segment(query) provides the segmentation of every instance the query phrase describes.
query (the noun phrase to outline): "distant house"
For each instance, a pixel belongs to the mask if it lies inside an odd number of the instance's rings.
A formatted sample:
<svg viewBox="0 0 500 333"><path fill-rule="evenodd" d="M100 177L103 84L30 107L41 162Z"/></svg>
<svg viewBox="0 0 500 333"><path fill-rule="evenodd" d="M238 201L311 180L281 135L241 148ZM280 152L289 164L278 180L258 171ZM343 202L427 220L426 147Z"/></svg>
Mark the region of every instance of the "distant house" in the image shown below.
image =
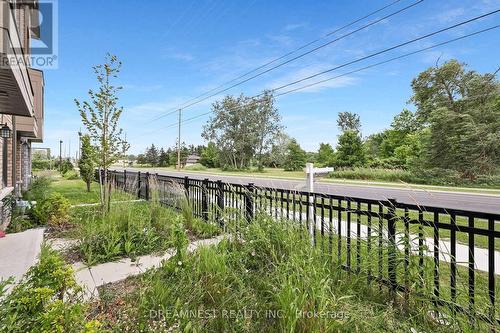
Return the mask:
<svg viewBox="0 0 500 333"><path fill-rule="evenodd" d="M193 154L194 155L190 155L185 159L183 167L194 165L199 163L201 159L201 157Z"/></svg>

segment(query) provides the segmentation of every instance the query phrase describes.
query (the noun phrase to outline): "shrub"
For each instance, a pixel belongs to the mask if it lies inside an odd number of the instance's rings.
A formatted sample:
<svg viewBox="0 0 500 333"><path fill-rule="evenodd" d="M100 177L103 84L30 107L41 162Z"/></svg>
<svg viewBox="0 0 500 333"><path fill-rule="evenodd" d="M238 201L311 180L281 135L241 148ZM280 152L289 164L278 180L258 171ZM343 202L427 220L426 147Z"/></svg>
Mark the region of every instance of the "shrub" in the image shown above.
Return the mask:
<svg viewBox="0 0 500 333"><path fill-rule="evenodd" d="M0 332L41 332L45 333L62 332L81 332L89 328L100 326L98 322L85 322L85 308L81 301L81 290L75 281L71 267L65 264L62 258L54 251L43 245L38 264L29 269L25 277L14 287L9 295L5 295L5 288L0 287Z"/></svg>
<svg viewBox="0 0 500 333"><path fill-rule="evenodd" d="M40 202L34 207L32 211L35 221L39 224L43 225L47 224L58 227L63 225L68 222L69 218L69 210L71 206L69 200L64 197L58 193L54 193Z"/></svg>
<svg viewBox="0 0 500 333"><path fill-rule="evenodd" d="M361 180L376 180L380 181L401 182L414 182L417 178L409 171L401 169L389 169L367 168L339 168L329 174L330 178L350 179Z"/></svg>
<svg viewBox="0 0 500 333"><path fill-rule="evenodd" d="M70 170L65 173L64 173L63 177L68 180L73 180L80 179L80 177L76 170Z"/></svg>
<svg viewBox="0 0 500 333"><path fill-rule="evenodd" d="M187 166L184 168L185 170L198 171L202 171L207 170L207 167L199 163L198 163L191 165Z"/></svg>
<svg viewBox="0 0 500 333"><path fill-rule="evenodd" d="M50 170L53 164L53 161L51 160L34 159L33 161L32 159L32 169L37 170Z"/></svg>
<svg viewBox="0 0 500 333"><path fill-rule="evenodd" d="M16 233L24 231L32 228L37 226L35 222L31 219L29 217L25 216L17 215L19 216L13 216L7 228L7 233Z"/></svg>
<svg viewBox="0 0 500 333"><path fill-rule="evenodd" d="M60 166L60 170L63 175L67 173L69 171L74 169L74 167L70 160L66 160L68 159L64 160L63 160L61 165Z"/></svg>
<svg viewBox="0 0 500 333"><path fill-rule="evenodd" d="M24 194L24 198L29 201L35 201L40 202L47 198L50 193L50 184L52 183L52 179L46 176L42 176L34 179L31 183L28 190Z"/></svg>

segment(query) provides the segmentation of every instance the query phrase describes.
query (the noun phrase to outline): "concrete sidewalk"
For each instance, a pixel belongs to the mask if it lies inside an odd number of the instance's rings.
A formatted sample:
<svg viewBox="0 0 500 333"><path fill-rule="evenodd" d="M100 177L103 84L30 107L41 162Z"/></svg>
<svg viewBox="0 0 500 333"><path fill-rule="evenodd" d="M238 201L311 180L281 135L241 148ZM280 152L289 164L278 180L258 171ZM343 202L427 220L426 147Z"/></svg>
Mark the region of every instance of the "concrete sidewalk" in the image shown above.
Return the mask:
<svg viewBox="0 0 500 333"><path fill-rule="evenodd" d="M139 275L152 268L159 268L163 260L167 260L175 255L175 250L171 249L159 256L147 255L138 257L136 261L132 262L128 257L115 262L110 262L90 267L80 262L76 263L72 265L77 283L84 289L84 300L99 299L98 287L106 284L120 281L132 276ZM192 252L201 246L205 246L217 244L226 236L222 235L214 238L195 241L189 244L188 248L188 252Z"/></svg>
<svg viewBox="0 0 500 333"><path fill-rule="evenodd" d="M8 234L4 238L0 238L0 280L5 280L13 276L17 283L27 271L32 266L38 261L42 243L44 238L44 228L37 228L18 233Z"/></svg>

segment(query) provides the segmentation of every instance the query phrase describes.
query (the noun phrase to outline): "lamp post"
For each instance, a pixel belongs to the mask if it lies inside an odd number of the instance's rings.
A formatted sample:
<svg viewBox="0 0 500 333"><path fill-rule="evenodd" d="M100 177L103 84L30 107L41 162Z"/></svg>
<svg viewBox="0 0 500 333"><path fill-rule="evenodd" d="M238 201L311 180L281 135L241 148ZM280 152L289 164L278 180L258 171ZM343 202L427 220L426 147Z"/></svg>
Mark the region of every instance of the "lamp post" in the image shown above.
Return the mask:
<svg viewBox="0 0 500 333"><path fill-rule="evenodd" d="M59 167L59 171L63 170L62 169L62 146L63 142L64 141L60 140L60 149L59 160L60 164Z"/></svg>

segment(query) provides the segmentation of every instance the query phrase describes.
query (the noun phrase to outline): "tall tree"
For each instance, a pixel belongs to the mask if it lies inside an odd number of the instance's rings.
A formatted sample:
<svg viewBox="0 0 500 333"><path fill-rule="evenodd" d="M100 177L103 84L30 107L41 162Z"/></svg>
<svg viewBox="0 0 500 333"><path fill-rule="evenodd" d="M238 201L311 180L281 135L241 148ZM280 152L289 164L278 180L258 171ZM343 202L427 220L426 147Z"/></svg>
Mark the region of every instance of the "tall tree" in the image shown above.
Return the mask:
<svg viewBox="0 0 500 333"><path fill-rule="evenodd" d="M365 152L363 148L363 143L359 133L353 130L348 130L339 136L337 148L336 163L338 166L349 167L364 166L366 159Z"/></svg>
<svg viewBox="0 0 500 333"><path fill-rule="evenodd" d="M95 66L93 68L98 84L98 88L95 93L91 88L88 93L90 102L86 101L82 102L74 99L81 116L82 122L89 133L91 140L95 142L98 166L104 173L103 185L101 183L101 204L109 209L111 196L108 185L107 173L109 166L118 160L124 152L128 150L129 146L122 136L122 130L119 126L119 120L124 108L118 106L118 93L123 87L112 85L113 80L118 77L122 64L114 55L107 54L104 64Z"/></svg>
<svg viewBox="0 0 500 333"><path fill-rule="evenodd" d="M327 166L333 163L334 161L334 151L331 145L327 143L320 143L320 145L317 156L316 157L316 162L322 166Z"/></svg>
<svg viewBox="0 0 500 333"><path fill-rule="evenodd" d="M169 155L162 147L159 152L158 163L159 166L162 167L166 167L170 165L170 162Z"/></svg>
<svg viewBox="0 0 500 333"><path fill-rule="evenodd" d="M154 144L152 144L146 151L145 157L148 164L149 164L152 166L157 166L159 162L159 154L158 150Z"/></svg>
<svg viewBox="0 0 500 333"><path fill-rule="evenodd" d="M500 164L500 98L500 84L493 73L482 74L467 69L466 65L455 60L451 60L440 66L433 67L421 73L412 82L413 95L411 100L417 107L417 117L421 123L428 126L428 136L423 147L426 152L427 166L456 170L469 179L473 179L480 174L489 174L496 170Z"/></svg>
<svg viewBox="0 0 500 333"><path fill-rule="evenodd" d="M287 154L284 163L284 167L285 171L298 171L305 167L307 156L306 152L303 150L295 139L291 139L287 147Z"/></svg>
<svg viewBox="0 0 500 333"><path fill-rule="evenodd" d="M358 114L346 111L344 112L339 112L337 122L337 124L339 128L342 132L348 131L349 130L359 132L361 131L361 124L360 117Z"/></svg>
<svg viewBox="0 0 500 333"><path fill-rule="evenodd" d="M270 150L267 155L267 165L273 167L281 167L284 165L288 151L288 146L292 139L290 136L285 133L281 132L276 137L272 145Z"/></svg>
<svg viewBox="0 0 500 333"><path fill-rule="evenodd" d="M214 116L210 118L204 128L202 135L207 141L214 142L220 151L220 161L222 166L229 167L236 169L241 169L249 167L254 157L256 157L259 166L262 166L262 162L264 154L270 147L273 139L279 132L281 128L279 115L277 110L274 106L274 100L272 96L269 92L264 92L260 98L251 98L241 95L238 97L226 96L222 101L218 101L213 104L212 108Z"/></svg>
<svg viewBox="0 0 500 333"><path fill-rule="evenodd" d="M395 116L390 126L395 130L406 134L414 132L420 129L421 127L417 120L416 115L408 109L403 109L400 113Z"/></svg>
<svg viewBox="0 0 500 333"><path fill-rule="evenodd" d="M264 91L263 95L259 99L253 98L250 102L254 102L257 106L255 114L257 129L256 135L257 135L257 144L256 152L257 162L259 170L263 169L264 154L272 147L272 144L283 128L281 124L281 117L277 109L274 105L274 97L270 91Z"/></svg>
<svg viewBox="0 0 500 333"><path fill-rule="evenodd" d="M202 152L201 153L201 158L200 163L205 166L211 168L217 167L219 164L219 152L216 146L213 142L209 142L207 146L208 147L203 148Z"/></svg>
<svg viewBox="0 0 500 333"><path fill-rule="evenodd" d="M95 148L91 145L91 139L89 135L82 135L80 132L81 144L81 154L78 163L81 178L86 184L87 192L90 192L90 187L94 177L96 162L96 152Z"/></svg>

